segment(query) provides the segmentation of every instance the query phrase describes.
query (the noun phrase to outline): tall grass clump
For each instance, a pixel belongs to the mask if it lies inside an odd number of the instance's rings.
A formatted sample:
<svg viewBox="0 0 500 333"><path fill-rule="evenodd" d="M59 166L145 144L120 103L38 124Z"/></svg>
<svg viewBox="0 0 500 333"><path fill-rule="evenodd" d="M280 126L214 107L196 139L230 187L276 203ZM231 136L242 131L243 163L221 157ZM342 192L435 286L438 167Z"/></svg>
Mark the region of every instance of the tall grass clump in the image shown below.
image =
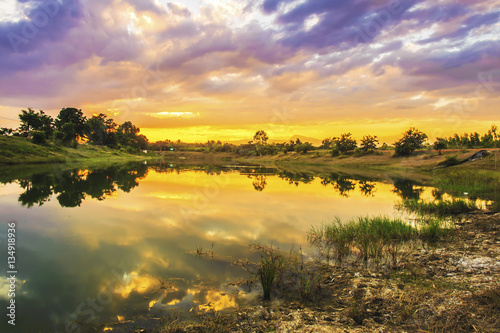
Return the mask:
<svg viewBox="0 0 500 333"><path fill-rule="evenodd" d="M272 247L263 246L256 244L252 244L253 250L257 251L260 255L260 261L258 265L257 275L261 283L265 300L270 300L272 294L290 296L294 297L299 296L303 300L312 300L317 296L320 290L321 276L318 272L314 262L305 262L301 248L300 252L292 248L288 253L279 250Z"/></svg>
<svg viewBox="0 0 500 333"><path fill-rule="evenodd" d="M263 257L260 264L259 271L260 280L262 285L264 296L263 295L264 300L271 300L271 293L273 285L276 275L276 267L275 258L271 257Z"/></svg>
<svg viewBox="0 0 500 333"><path fill-rule="evenodd" d="M362 261L366 264L369 260L378 264L381 260L386 259L393 268L396 268L402 256L407 253L413 242L420 240L426 240L435 239L441 235L442 223L435 222L425 224L420 230L401 219L384 216L376 216L374 217L359 217L344 224L342 224L338 218L330 224L326 224L318 228L312 227L307 235L309 243L326 252L327 259L331 250L336 254L335 258L340 265L345 258L350 258L352 263L358 261Z"/></svg>
<svg viewBox="0 0 500 333"><path fill-rule="evenodd" d="M402 201L397 207L400 210L416 213L420 215L424 215L428 214L443 217L467 213L479 209L477 200L471 200L456 198L451 199L453 200L426 201L422 200L408 199Z"/></svg>
<svg viewBox="0 0 500 333"><path fill-rule="evenodd" d="M441 219L433 217L434 218L427 219L419 231L420 236L422 240L430 242L434 242L449 234L450 229L444 227L444 221Z"/></svg>
<svg viewBox="0 0 500 333"><path fill-rule="evenodd" d="M337 262L341 263L344 257L348 256L354 237L354 231L349 224L343 224L339 218L336 218L332 223L324 225L319 228L312 227L310 231L307 235L308 240L310 244L326 250L326 256L329 261L332 249Z"/></svg>

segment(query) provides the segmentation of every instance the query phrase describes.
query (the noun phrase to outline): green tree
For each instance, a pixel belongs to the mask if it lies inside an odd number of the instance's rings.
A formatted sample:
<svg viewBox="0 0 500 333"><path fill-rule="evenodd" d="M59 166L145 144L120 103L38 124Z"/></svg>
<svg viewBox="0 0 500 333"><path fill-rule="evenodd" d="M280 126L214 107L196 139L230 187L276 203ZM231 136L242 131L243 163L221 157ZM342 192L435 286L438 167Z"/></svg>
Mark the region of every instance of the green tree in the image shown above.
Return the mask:
<svg viewBox="0 0 500 333"><path fill-rule="evenodd" d="M115 146L117 142L116 137L117 124L111 118L107 118L105 114L100 113L87 120L87 128L88 132L87 136L89 140L89 142L95 145L105 145L111 147Z"/></svg>
<svg viewBox="0 0 500 333"><path fill-rule="evenodd" d="M340 136L340 138L335 138L335 143L336 147L339 152L344 154L351 150L353 150L357 147L357 143L356 140L351 137L351 133L345 133Z"/></svg>
<svg viewBox="0 0 500 333"><path fill-rule="evenodd" d="M19 116L21 123L19 129L20 134L29 138L36 136L35 143L45 143L45 140L51 137L53 133L54 129L53 118L45 114L43 110L36 112L31 108L28 108L28 111L24 110L22 112Z"/></svg>
<svg viewBox="0 0 500 333"><path fill-rule="evenodd" d="M87 131L86 118L81 110L82 109L70 108L63 108L59 113L55 121L56 133L56 138L60 139L64 145L76 146L78 140L84 138Z"/></svg>
<svg viewBox="0 0 500 333"><path fill-rule="evenodd" d="M147 149L149 144L147 138L143 135L139 135L140 129L134 125L129 121L128 121L118 126L117 131L117 140L120 145L125 146L131 147L137 149Z"/></svg>
<svg viewBox="0 0 500 333"><path fill-rule="evenodd" d="M39 116L39 114L35 112L32 108L28 108L28 111L24 110L20 111L23 113L19 114L19 118L21 122L19 130L21 134L29 138L31 137L31 132L41 126L41 122Z"/></svg>
<svg viewBox="0 0 500 333"><path fill-rule="evenodd" d="M486 134L482 137L481 138L481 145L486 148L491 148L496 146L500 146L500 133L497 133L498 129L497 126L493 125L491 127Z"/></svg>
<svg viewBox="0 0 500 333"><path fill-rule="evenodd" d="M376 136L367 135L366 137L365 135L361 141L361 150L365 152L365 153L369 152L373 152L377 147L377 145L379 142L379 141Z"/></svg>
<svg viewBox="0 0 500 333"><path fill-rule="evenodd" d="M445 139L441 138L436 138L438 139L434 142L433 147L436 151L437 150L439 155L442 155L442 150L447 148L447 142Z"/></svg>
<svg viewBox="0 0 500 333"><path fill-rule="evenodd" d="M426 134L420 131L415 128L411 128L404 133L401 139L394 143L395 149L395 156L407 156L417 149L422 147L423 143L428 139Z"/></svg>

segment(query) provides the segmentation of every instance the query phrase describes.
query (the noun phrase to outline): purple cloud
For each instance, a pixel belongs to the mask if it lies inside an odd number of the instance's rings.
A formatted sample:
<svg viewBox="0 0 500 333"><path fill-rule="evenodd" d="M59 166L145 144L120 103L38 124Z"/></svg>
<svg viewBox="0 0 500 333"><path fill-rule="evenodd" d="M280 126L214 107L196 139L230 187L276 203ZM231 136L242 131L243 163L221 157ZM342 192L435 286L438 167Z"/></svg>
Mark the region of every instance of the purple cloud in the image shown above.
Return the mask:
<svg viewBox="0 0 500 333"><path fill-rule="evenodd" d="M13 23L0 23L0 51L4 56L13 52L26 53L35 50L46 42L60 40L66 35L68 31L77 26L83 14L83 8L78 0L66 0L61 4L54 0L47 1L31 0L34 6L26 14L28 20L23 20Z"/></svg>
<svg viewBox="0 0 500 333"><path fill-rule="evenodd" d="M435 37L430 38L420 41L421 45L422 44L439 41L443 39L454 39L463 38L469 34L473 30L481 27L485 25L490 25L494 24L498 22L500 16L500 12L496 11L498 12L483 14L477 14L470 17L464 21L460 27L454 31L450 33Z"/></svg>
<svg viewBox="0 0 500 333"><path fill-rule="evenodd" d="M323 0L308 0L289 11L278 15L278 21L285 29L286 35L280 42L295 49L305 48L318 49L333 47L347 49L362 43L370 43L383 31L396 25L403 19L404 13L419 2L406 0L388 2L381 5L372 1L362 0L343 0L339 1ZM320 19L317 24L310 28L306 27L304 22L314 14ZM264 3L264 12L274 7L269 4Z"/></svg>

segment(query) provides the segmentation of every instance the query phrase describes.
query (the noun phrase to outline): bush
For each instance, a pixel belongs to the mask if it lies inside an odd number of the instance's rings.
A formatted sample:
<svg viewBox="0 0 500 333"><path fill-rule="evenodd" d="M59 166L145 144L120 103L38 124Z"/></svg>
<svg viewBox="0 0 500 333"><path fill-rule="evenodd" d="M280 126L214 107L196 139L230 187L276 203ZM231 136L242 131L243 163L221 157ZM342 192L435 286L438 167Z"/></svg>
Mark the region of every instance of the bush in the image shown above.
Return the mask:
<svg viewBox="0 0 500 333"><path fill-rule="evenodd" d="M445 161L440 162L438 165L443 166L451 166L458 165L460 162L460 160L458 160L457 155L453 155L451 156L447 156L445 157Z"/></svg>
<svg viewBox="0 0 500 333"><path fill-rule="evenodd" d="M32 143L40 145L42 145L46 144L47 141L44 133L40 132L33 132L32 137Z"/></svg>
<svg viewBox="0 0 500 333"><path fill-rule="evenodd" d="M309 151L314 149L314 147L308 142L307 142L300 144L296 145L295 150L297 153L301 153L305 154Z"/></svg>
<svg viewBox="0 0 500 333"><path fill-rule="evenodd" d="M354 155L355 157L359 157L363 155L364 154L362 150L357 147L354 150Z"/></svg>
<svg viewBox="0 0 500 333"><path fill-rule="evenodd" d="M332 157L336 157L340 155L340 152L337 147L334 147L331 151L331 155Z"/></svg>

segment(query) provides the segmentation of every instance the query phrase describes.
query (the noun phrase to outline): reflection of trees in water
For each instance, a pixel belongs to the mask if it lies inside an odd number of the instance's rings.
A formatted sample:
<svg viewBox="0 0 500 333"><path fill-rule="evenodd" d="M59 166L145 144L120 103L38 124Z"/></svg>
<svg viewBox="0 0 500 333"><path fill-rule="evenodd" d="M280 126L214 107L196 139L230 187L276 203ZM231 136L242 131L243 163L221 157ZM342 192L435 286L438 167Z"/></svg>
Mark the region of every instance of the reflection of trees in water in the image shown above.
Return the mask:
<svg viewBox="0 0 500 333"><path fill-rule="evenodd" d="M57 174L50 173L36 174L26 179L19 180L19 184L26 191L20 195L18 200L24 206L31 207L34 205L42 205L49 200L51 195L56 194L59 204L64 207L78 207L87 196L98 200L102 200L111 195L119 189L125 192L129 192L135 187L139 185L138 179L146 177L148 168L146 165L139 163L130 164L110 167L104 169L84 170L67 170Z"/></svg>
<svg viewBox="0 0 500 333"><path fill-rule="evenodd" d="M267 177L262 175L259 175L254 177L252 184L254 187L256 191L260 192L264 190L267 184L266 179L267 181Z"/></svg>
<svg viewBox="0 0 500 333"><path fill-rule="evenodd" d="M290 184L295 184L295 186L298 186L300 182L301 183L307 184L312 182L315 178L314 175L308 174L310 173L300 172L296 172L296 173L288 171L279 171L278 174L279 177L285 180Z"/></svg>
<svg viewBox="0 0 500 333"><path fill-rule="evenodd" d="M349 197L349 192L353 191L356 187L356 184L354 180L344 177L339 177L336 181L333 188L337 189L340 195L347 198Z"/></svg>
<svg viewBox="0 0 500 333"><path fill-rule="evenodd" d="M359 181L358 186L359 184L359 188L362 194L363 195L367 197L373 197L374 195L376 183L372 181L368 181L364 180L363 181Z"/></svg>
<svg viewBox="0 0 500 333"><path fill-rule="evenodd" d="M356 187L356 181L345 176L336 173L332 173L326 177L321 177L321 184L324 186L332 185L339 193L342 196L348 198L349 196L349 192L353 191Z"/></svg>
<svg viewBox="0 0 500 333"><path fill-rule="evenodd" d="M395 178L393 181L394 188L393 193L395 193L405 200L408 199L413 199L418 200L424 191L424 189L417 183L413 181L406 179Z"/></svg>
<svg viewBox="0 0 500 333"><path fill-rule="evenodd" d="M28 207L35 205L43 205L54 193L62 207L74 207L79 206L87 196L99 200L103 200L114 193L119 189L125 192L129 192L138 185L138 179L145 177L149 168L161 173L176 173L197 171L212 175L219 175L223 173L238 171L242 175L249 177L255 190L261 192L267 187L267 175L276 175L290 184L297 186L301 183L306 184L313 182L317 175L311 173L286 171L269 168L255 167L246 167L232 168L228 166L205 165L199 166L183 166L166 163L147 165L140 163L133 163L124 165L108 167L103 169L77 170L67 170L56 175L52 173L36 174L28 178L18 180L19 184L25 191L18 197L21 204ZM372 197L376 190L376 182L368 179L355 179L343 174L332 173L320 177L322 186L332 186L343 197L348 197L357 186L363 196ZM424 190L420 184L406 179L397 178L393 180L394 187L393 192L403 199L419 199ZM443 195L438 191L434 191L433 196L438 199Z"/></svg>

